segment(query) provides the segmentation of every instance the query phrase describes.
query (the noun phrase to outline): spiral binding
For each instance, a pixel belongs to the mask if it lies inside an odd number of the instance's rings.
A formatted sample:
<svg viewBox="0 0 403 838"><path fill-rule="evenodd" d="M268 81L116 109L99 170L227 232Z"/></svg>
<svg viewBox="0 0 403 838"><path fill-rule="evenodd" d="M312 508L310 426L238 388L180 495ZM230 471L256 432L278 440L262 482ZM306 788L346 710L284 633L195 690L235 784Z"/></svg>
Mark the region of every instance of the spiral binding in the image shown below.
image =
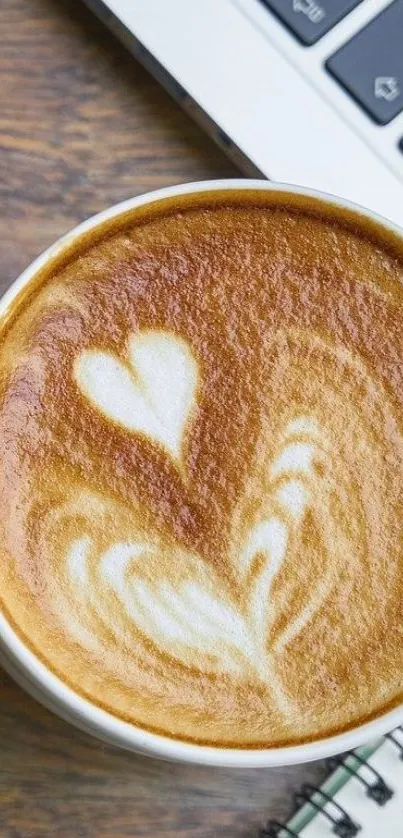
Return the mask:
<svg viewBox="0 0 403 838"><path fill-rule="evenodd" d="M333 835L343 838L355 838L358 834L361 827L353 821L347 812L330 796L325 793L321 788L308 784L304 784L295 796L295 803L298 808L308 803L321 815L327 819ZM331 757L327 763L331 771L341 767L364 786L368 797L379 806L384 806L391 798L394 792L385 782L382 776L374 769L372 765L355 751L350 751L343 755ZM270 820L260 832L260 838L298 838L298 833L285 824L275 820ZM401 759L403 760L403 740L398 739L395 731L385 736L399 749ZM358 769L364 765L372 776L372 781L363 778L351 764L354 759ZM331 803L334 815L328 812L325 807L327 803ZM403 734L403 727L396 729Z"/></svg>
<svg viewBox="0 0 403 838"><path fill-rule="evenodd" d="M393 791L389 788L380 774L364 759L354 752L344 755L332 757L328 760L328 765L331 771L339 767L343 767L347 772L364 786L368 797L376 802L378 805L383 806L393 796ZM359 763L359 766L365 765L374 778L374 782L370 782L360 775L346 760L353 757L355 761Z"/></svg>
<svg viewBox="0 0 403 838"><path fill-rule="evenodd" d="M396 735L396 731L386 734L386 738L390 741L399 749L400 755L400 759L403 760L403 742L397 739ZM403 732L403 728L401 727L396 729L400 731L401 732Z"/></svg>

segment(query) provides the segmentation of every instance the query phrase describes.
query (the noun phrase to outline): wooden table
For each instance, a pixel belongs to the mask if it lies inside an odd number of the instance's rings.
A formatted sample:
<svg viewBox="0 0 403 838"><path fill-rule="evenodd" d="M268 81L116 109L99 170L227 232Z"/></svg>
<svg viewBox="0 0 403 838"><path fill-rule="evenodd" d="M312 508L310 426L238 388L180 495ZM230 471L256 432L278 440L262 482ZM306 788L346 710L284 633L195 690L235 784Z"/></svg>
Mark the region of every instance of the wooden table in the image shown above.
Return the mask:
<svg viewBox="0 0 403 838"><path fill-rule="evenodd" d="M77 0L0 0L0 181L1 211L0 228L1 290L5 289L34 256L77 222L111 204L138 193L177 182L237 175L237 171L145 72ZM0 671L0 838L23 838L43 836L70 838L120 838L124 836L254 836L264 817L285 815L291 791L304 779L315 781L323 775L322 764L278 770L232 771L170 765L108 748L66 725L26 696L5 673Z"/></svg>

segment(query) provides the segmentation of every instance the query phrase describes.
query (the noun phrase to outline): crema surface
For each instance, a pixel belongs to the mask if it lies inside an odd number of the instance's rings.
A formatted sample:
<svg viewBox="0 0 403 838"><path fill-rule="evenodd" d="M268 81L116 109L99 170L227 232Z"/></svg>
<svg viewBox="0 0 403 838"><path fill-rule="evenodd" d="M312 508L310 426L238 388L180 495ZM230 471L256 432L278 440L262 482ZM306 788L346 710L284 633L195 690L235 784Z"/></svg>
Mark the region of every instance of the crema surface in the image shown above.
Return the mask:
<svg viewBox="0 0 403 838"><path fill-rule="evenodd" d="M64 682L97 705L137 726L184 740L219 746L260 748L319 739L376 716L403 700L403 328L403 245L370 223L312 200L285 195L238 192L179 199L129 213L118 222L94 231L29 284L3 319L0 353L0 608L25 643Z"/></svg>

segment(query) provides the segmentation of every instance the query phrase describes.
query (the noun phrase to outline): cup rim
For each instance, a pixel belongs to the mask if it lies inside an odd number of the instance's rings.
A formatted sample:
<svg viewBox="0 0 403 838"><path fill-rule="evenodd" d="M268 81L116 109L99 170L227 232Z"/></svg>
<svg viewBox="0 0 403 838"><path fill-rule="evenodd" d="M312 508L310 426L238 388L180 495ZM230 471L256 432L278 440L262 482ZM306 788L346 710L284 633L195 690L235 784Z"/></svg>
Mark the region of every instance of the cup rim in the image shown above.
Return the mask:
<svg viewBox="0 0 403 838"><path fill-rule="evenodd" d="M237 748L202 745L151 732L116 717L78 694L57 676L30 650L0 611L0 646L10 660L10 666L19 681L38 698L38 692L46 705L72 723L95 735L123 748L168 760L219 767L241 767L246 768L286 766L324 758L336 753L353 749L390 731L403 721L403 703L376 718L350 729L311 742L268 748ZM61 237L34 260L12 284L0 300L0 316L2 317L21 290L35 275L87 232L129 211L161 200L206 192L252 190L278 192L310 197L340 209L346 209L378 223L385 229L402 238L403 230L385 218L350 201L309 188L257 179L238 178L201 181L175 185L152 191L120 202L92 216Z"/></svg>

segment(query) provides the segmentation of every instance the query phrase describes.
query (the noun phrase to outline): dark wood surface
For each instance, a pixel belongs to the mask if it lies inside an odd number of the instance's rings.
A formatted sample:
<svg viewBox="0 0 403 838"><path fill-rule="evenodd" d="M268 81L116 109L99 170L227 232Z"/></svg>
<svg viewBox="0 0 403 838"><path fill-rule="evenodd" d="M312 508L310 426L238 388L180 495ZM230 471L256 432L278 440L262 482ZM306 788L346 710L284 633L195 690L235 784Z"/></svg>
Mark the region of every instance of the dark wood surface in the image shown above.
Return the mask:
<svg viewBox="0 0 403 838"><path fill-rule="evenodd" d="M34 256L77 222L111 204L138 193L177 182L238 175L233 166L77 0L0 0L0 256L1 262L0 289L4 290ZM322 764L274 770L216 770L165 764L108 748L66 725L26 696L6 674L0 671L0 838L22 838L57 835L66 838L120 838L124 836L254 836L264 817L285 815L291 791L304 779L317 780L324 772Z"/></svg>

